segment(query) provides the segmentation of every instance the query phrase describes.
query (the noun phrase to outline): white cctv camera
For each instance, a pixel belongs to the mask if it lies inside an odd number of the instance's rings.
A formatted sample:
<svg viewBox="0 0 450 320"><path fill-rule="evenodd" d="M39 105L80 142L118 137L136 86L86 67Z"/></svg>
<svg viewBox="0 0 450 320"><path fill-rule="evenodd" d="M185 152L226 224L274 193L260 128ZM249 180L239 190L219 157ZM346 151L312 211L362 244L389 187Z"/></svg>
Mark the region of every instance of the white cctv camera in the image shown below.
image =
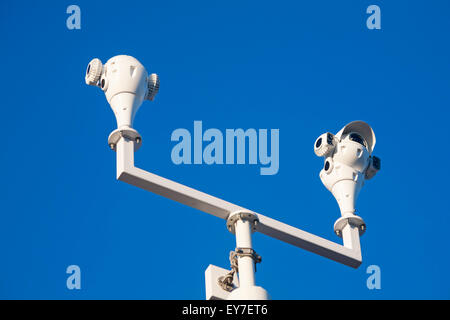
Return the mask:
<svg viewBox="0 0 450 320"><path fill-rule="evenodd" d="M376 140L375 135L371 127L366 123L362 121L355 121L348 124L335 135L328 132L321 135L316 141L314 146L314 150L317 156L324 157L324 166L320 173L321 181L336 199L339 205L342 217L336 222L334 228L336 233L340 236L343 228L347 223L351 223L359 228L361 235L365 230L365 225L363 219L355 215L355 204L359 193L366 179L371 179L380 169L380 159L372 155Z"/></svg>
<svg viewBox="0 0 450 320"><path fill-rule="evenodd" d="M138 60L133 57L125 55L119 55L110 59L103 65L99 59L95 58L88 65L85 78L86 84L100 87L105 93L106 98L112 109L116 117L118 129L110 135L109 144L113 145L115 141L120 134L127 134L140 142L141 139L139 135L132 127L135 115L144 100L153 100L159 89L159 77L155 74L149 75L144 67Z"/></svg>

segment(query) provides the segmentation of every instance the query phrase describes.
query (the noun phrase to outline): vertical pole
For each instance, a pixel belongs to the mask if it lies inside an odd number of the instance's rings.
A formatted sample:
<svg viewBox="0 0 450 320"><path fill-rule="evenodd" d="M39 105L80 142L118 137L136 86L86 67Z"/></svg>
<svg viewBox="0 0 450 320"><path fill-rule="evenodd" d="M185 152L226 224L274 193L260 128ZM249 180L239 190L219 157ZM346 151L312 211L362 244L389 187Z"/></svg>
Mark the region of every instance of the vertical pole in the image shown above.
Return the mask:
<svg viewBox="0 0 450 320"><path fill-rule="evenodd" d="M239 279L239 287L249 287L255 285L254 264L254 260L250 257L246 256L238 257ZM237 248L252 248L251 229L251 222L248 220L238 219L235 224L236 244Z"/></svg>
<svg viewBox="0 0 450 320"><path fill-rule="evenodd" d="M117 164L116 168L117 174L117 179L119 179L120 174L130 168L134 166L134 142L126 137L121 137L119 141L117 142L116 147L116 156Z"/></svg>
<svg viewBox="0 0 450 320"><path fill-rule="evenodd" d="M360 239L358 227L354 226L353 227L350 223L346 223L348 224L343 228L342 233L343 242L344 246L359 253L360 256L361 254Z"/></svg>
<svg viewBox="0 0 450 320"><path fill-rule="evenodd" d="M232 300L268 300L269 296L267 292L264 288L255 285L255 269L254 271L255 263L253 257L247 255L238 256L238 269L239 287L233 290L230 294L227 299ZM237 248L243 248L252 249L252 226L254 222L254 219L240 215L238 219L234 223L234 231L236 238L236 244Z"/></svg>

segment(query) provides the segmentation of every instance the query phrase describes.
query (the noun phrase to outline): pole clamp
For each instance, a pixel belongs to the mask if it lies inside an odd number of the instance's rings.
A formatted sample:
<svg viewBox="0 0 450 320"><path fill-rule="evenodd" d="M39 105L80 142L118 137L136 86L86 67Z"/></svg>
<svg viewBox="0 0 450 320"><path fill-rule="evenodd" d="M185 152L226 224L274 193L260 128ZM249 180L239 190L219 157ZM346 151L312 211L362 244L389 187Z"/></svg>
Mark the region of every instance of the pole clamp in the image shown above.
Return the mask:
<svg viewBox="0 0 450 320"><path fill-rule="evenodd" d="M361 236L365 233L366 229L366 225L364 221L361 217L355 215L351 215L353 216L342 217L337 220L334 225L334 231L336 235L342 238L342 232L345 226L348 224L354 227L358 228L359 232L360 237Z"/></svg>
<svg viewBox="0 0 450 320"><path fill-rule="evenodd" d="M256 270L256 263L261 263L262 259L260 255L258 255L254 249L250 248L236 248L235 251L237 256L240 257L250 257L254 260L255 264L255 272Z"/></svg>
<svg viewBox="0 0 450 320"><path fill-rule="evenodd" d="M235 235L235 223L239 220L246 221L250 221L252 227L251 229L253 233L256 229L256 226L259 221L257 216L255 213L248 211L237 211L229 214L226 225L229 232L230 232Z"/></svg>
<svg viewBox="0 0 450 320"><path fill-rule="evenodd" d="M141 136L135 129L131 128L123 128L121 129L117 129L115 130L109 135L108 140L108 144L112 150L116 151L116 146L118 142L122 137L132 141L134 141L135 152L136 151L141 147L142 143L142 138Z"/></svg>
<svg viewBox="0 0 450 320"><path fill-rule="evenodd" d="M239 272L238 263L238 257L251 257L254 261L254 267L256 273L256 263L261 263L262 259L261 256L256 253L254 249L250 248L237 248L233 251L230 251L229 260L230 260L231 270L224 276L218 278L218 283L221 288L226 291L230 292L235 288L233 284L234 275Z"/></svg>

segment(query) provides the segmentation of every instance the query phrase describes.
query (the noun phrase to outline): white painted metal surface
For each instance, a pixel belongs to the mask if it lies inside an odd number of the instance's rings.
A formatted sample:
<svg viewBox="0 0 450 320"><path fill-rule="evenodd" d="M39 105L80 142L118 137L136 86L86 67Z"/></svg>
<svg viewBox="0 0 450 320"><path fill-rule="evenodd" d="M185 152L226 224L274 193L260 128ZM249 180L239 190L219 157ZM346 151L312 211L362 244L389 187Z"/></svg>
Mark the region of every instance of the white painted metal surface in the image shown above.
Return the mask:
<svg viewBox="0 0 450 320"><path fill-rule="evenodd" d="M227 219L229 214L238 210L253 212L247 209L191 188L151 173L145 171L134 166L134 142L126 138L122 137L117 144L117 179L197 209L223 219ZM362 262L359 244L359 234L356 234L341 245L335 243L265 216L261 214L255 213L260 221L256 226L256 231L290 244L357 269Z"/></svg>
<svg viewBox="0 0 450 320"><path fill-rule="evenodd" d="M118 129L132 128L134 117L145 99L149 100L153 100L159 89L159 77L155 74L148 75L147 71L143 65L134 57L126 55L119 55L111 58L103 65L100 59L95 58L89 64L87 69L85 78L86 84L99 87L103 90L108 101L116 117Z"/></svg>
<svg viewBox="0 0 450 320"><path fill-rule="evenodd" d="M218 283L218 279L226 275L230 271L225 269L218 267L214 265L209 265L205 272L205 280L206 296L206 300L225 300L229 298L230 293L222 288ZM233 283L235 288L239 287L239 283L238 279L237 274L234 274Z"/></svg>
<svg viewBox="0 0 450 320"><path fill-rule="evenodd" d="M240 286L240 287L232 291L228 297L227 300L268 300L271 298L270 297L265 289L259 286Z"/></svg>
<svg viewBox="0 0 450 320"><path fill-rule="evenodd" d="M254 261L251 257L247 256L238 257L239 275L239 281L241 287L246 286L255 286L254 265ZM244 220L238 219L235 225L236 243L236 248L249 248L253 249L252 244L251 233L252 233L251 229L250 220Z"/></svg>
<svg viewBox="0 0 450 320"><path fill-rule="evenodd" d="M255 285L255 262L251 256L238 256L239 278L239 287L231 292L228 298L230 300L268 300L269 296L267 292L264 288ZM238 219L235 223L236 247L241 248L253 249L251 236L252 234L252 221L248 219Z"/></svg>

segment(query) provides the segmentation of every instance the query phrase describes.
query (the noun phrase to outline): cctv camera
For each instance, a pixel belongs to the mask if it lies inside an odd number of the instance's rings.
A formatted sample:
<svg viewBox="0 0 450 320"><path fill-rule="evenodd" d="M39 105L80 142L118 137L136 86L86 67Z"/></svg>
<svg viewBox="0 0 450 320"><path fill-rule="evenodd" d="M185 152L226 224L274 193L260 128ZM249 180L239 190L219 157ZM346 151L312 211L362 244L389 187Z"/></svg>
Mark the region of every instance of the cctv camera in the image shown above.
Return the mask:
<svg viewBox="0 0 450 320"><path fill-rule="evenodd" d="M132 129L132 124L136 113L144 100L153 100L159 89L159 77L155 74L149 75L144 67L138 60L133 57L125 55L121 55L110 58L104 66L99 59L93 59L88 65L85 78L86 84L100 87L104 92L108 102L113 110L116 117L118 129Z"/></svg>
<svg viewBox="0 0 450 320"><path fill-rule="evenodd" d="M333 153L336 145L336 143L334 135L328 132L321 135L316 141L314 146L314 150L317 156L321 157L323 156L325 157Z"/></svg>
<svg viewBox="0 0 450 320"><path fill-rule="evenodd" d="M375 175L381 168L381 159L375 156L371 156L369 160L369 164L367 169L366 170L365 175L365 179L367 180L372 179Z"/></svg>
<svg viewBox="0 0 450 320"><path fill-rule="evenodd" d="M317 156L325 157L324 166L320 173L320 177L323 184L334 196L338 202L343 220L338 223L338 229L343 227L342 221L356 221L363 232L365 229L363 220L355 215L355 206L356 200L361 189L364 184L365 179L371 179L380 169L380 158L371 155L376 142L375 134L372 129L367 123L360 121L355 121L348 124L335 135L328 133L323 134L315 141L314 150Z"/></svg>
<svg viewBox="0 0 450 320"><path fill-rule="evenodd" d="M91 85L98 85L98 80L99 82L102 73L103 67L102 63L100 59L95 58L89 63L86 71L85 80L86 84Z"/></svg>

